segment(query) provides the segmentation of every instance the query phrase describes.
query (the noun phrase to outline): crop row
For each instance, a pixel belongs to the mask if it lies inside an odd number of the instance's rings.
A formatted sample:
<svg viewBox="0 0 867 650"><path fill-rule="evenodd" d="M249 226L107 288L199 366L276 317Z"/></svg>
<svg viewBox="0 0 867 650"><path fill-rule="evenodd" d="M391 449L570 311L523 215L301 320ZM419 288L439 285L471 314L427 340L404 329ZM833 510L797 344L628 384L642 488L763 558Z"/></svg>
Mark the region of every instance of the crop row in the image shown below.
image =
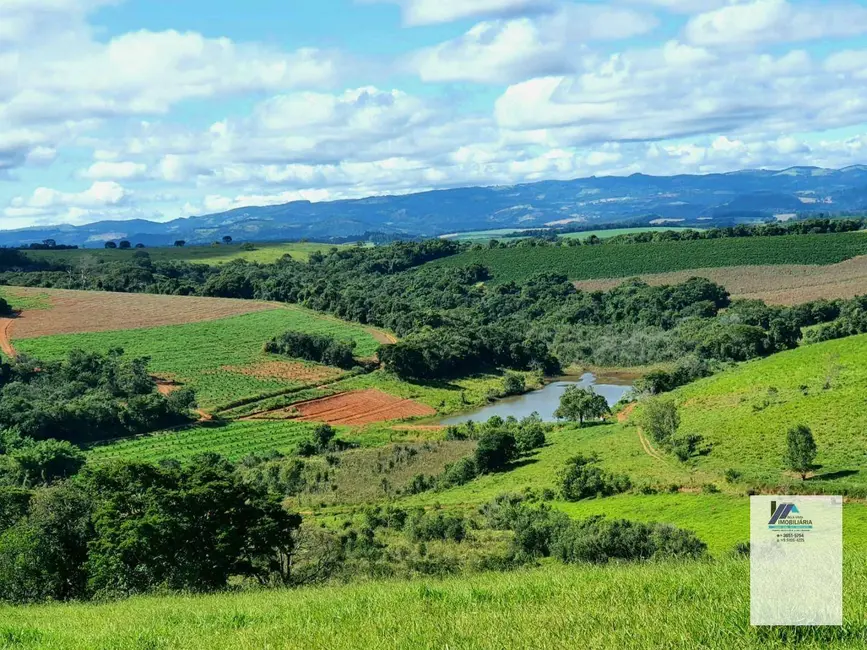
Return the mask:
<svg viewBox="0 0 867 650"><path fill-rule="evenodd" d="M748 265L810 264L823 265L838 263L856 256L867 254L867 233L852 233L720 239L636 244L604 244L596 246L566 247L521 247L472 250L430 263L456 267L477 263L487 266L496 282L520 281L540 272L558 272L573 280L625 277L648 273Z"/></svg>

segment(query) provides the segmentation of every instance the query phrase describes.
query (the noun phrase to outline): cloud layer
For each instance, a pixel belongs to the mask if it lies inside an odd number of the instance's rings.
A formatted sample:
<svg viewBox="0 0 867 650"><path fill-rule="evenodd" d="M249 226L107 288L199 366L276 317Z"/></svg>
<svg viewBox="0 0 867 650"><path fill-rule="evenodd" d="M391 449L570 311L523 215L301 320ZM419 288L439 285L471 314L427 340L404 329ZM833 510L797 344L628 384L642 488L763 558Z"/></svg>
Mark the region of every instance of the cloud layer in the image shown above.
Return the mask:
<svg viewBox="0 0 867 650"><path fill-rule="evenodd" d="M0 44L0 227L141 217L162 219L295 200L322 200L472 184L507 184L529 180L599 174L711 172L751 167L809 164L840 166L863 162L867 144L867 6L848 0L619 0L604 3L557 0L347 0L357 11L389 10L408 44L387 55L333 47L340 33L326 47L258 42L179 29L105 31L100 11L124 12L123 0L3 0ZM381 26L383 40L396 27Z"/></svg>

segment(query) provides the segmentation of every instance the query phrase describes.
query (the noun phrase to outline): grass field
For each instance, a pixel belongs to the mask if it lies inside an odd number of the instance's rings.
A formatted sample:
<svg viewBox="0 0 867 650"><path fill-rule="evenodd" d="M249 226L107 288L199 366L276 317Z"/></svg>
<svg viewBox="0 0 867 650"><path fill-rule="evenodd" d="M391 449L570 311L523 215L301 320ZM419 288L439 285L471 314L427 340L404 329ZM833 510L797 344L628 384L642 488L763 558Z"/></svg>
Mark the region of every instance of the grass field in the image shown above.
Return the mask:
<svg viewBox="0 0 867 650"><path fill-rule="evenodd" d="M676 391L673 396L681 406L681 430L700 434L713 444L713 451L695 463L696 471L721 472L730 467L742 472L744 481L777 485L801 482L783 470L786 429L798 423L812 427L819 449L817 463L821 466L810 481L811 488L837 491L847 488L867 488L867 475L863 471L867 457L867 410L864 405L867 388L867 334L803 347L775 355L767 359L745 363L731 371L699 381Z"/></svg>
<svg viewBox="0 0 867 650"><path fill-rule="evenodd" d="M148 356L151 360L150 368L156 374L189 385L196 390L201 408L210 412L230 403L264 394L295 388L302 385L283 378L265 378L239 372L244 367L282 358L262 352L264 343L274 336L288 330L324 333L356 341L356 354L360 357L373 355L380 344L369 329L300 308L287 307L222 319L195 323L119 331L57 335L13 341L17 350L42 359L62 358L72 348L104 352L114 347L122 347L130 356Z"/></svg>
<svg viewBox="0 0 867 650"><path fill-rule="evenodd" d="M733 238L676 242L568 247L497 248L466 252L429 263L454 267L478 263L489 268L495 282L519 281L539 272L548 271L561 273L573 280L608 278L622 278L651 273L749 265L770 265L793 264L826 265L838 263L867 253L867 233L857 232L839 234L744 238Z"/></svg>
<svg viewBox="0 0 867 650"><path fill-rule="evenodd" d="M824 266L804 265L752 266L725 267L716 269L695 269L666 273L652 273L639 276L641 280L655 286L681 283L692 277L704 277L725 287L734 298L758 299L770 304L795 305L820 299L846 299L867 293L867 256L860 256L840 263ZM579 281L575 284L579 289L590 291L606 291L623 283L623 278Z"/></svg>
<svg viewBox="0 0 867 650"><path fill-rule="evenodd" d="M354 585L203 596L142 597L108 604L76 604L13 608L0 606L0 644L13 648L82 649L302 649L386 648L396 650L415 650L421 648L554 650L559 648L709 650L863 648L867 640L867 563L863 554L846 554L843 628L753 628L749 626L749 561L742 559L725 559L713 562L594 566L551 566L501 574L480 574L436 580L376 581Z"/></svg>
<svg viewBox="0 0 867 650"><path fill-rule="evenodd" d="M157 247L143 249L155 260L177 260L203 264L217 265L237 259L244 259L251 262L271 263L287 254L299 261L306 261L313 251L327 251L335 245L318 243L277 242L275 243L254 243L254 251L242 251L239 244L213 246ZM118 249L88 248L80 249L49 251L26 251L27 255L33 259L70 262L87 257L94 257L110 261L131 259L136 249L122 250Z"/></svg>

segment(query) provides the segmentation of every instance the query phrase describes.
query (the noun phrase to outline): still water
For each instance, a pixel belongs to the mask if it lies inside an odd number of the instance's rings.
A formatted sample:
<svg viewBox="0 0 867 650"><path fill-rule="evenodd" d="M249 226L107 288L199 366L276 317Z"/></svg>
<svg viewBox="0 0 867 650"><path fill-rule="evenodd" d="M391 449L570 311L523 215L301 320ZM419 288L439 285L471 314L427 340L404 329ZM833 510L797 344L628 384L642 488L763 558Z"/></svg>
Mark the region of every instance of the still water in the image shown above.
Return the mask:
<svg viewBox="0 0 867 650"><path fill-rule="evenodd" d="M631 384L596 383L596 377L590 373L586 373L577 380L562 379L548 384L541 389L517 396L500 399L494 403L469 412L443 419L439 423L446 425L463 423L469 420L483 422L496 415L505 418L512 416L518 419L528 416L535 411L539 414L543 421L555 421L554 412L558 407L560 398L568 386L577 385L586 388L592 387L594 391L604 396L610 405L614 404L631 388Z"/></svg>

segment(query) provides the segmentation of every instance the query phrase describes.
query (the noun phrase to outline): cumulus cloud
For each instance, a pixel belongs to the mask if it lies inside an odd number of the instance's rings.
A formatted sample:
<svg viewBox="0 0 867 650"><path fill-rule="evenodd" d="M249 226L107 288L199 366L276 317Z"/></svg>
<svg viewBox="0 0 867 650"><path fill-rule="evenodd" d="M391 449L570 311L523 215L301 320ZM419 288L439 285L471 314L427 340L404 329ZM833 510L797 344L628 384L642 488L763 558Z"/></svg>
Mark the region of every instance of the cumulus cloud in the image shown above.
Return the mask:
<svg viewBox="0 0 867 650"><path fill-rule="evenodd" d="M501 128L523 131L547 130L549 143L558 146L585 146L607 141L653 141L707 134L756 133L769 134L824 130L862 123L867 117L867 102L860 99L863 85L852 72L831 75L805 51L795 51L779 56L761 54L727 58L710 50L670 42L660 49L611 55L579 75L545 77L510 86L496 102L495 115Z"/></svg>
<svg viewBox="0 0 867 650"><path fill-rule="evenodd" d="M93 180L136 180L145 178L147 174L147 165L128 161L123 162L107 161L97 161L86 169L81 171L80 177Z"/></svg>
<svg viewBox="0 0 867 650"><path fill-rule="evenodd" d="M816 40L829 37L848 37L867 33L867 8L859 4L837 2L833 0L798 4L784 0L757 0L752 2L727 6L695 16L688 22L684 33L691 43L701 45L745 45Z"/></svg>
<svg viewBox="0 0 867 650"><path fill-rule="evenodd" d="M655 17L628 9L585 4L563 6L558 12L534 18L524 18L483 22L476 25L460 37L417 53L411 60L411 67L416 70L423 81L467 81L498 84L524 80L532 77L573 72L579 67L582 55L586 55L585 42L625 39L651 31L659 23Z"/></svg>
<svg viewBox="0 0 867 650"><path fill-rule="evenodd" d="M46 187L39 187L29 196L20 196L13 199L3 212L5 227L13 227L20 225L55 223L61 222L75 224L84 223L113 213L114 209L128 207L132 194L117 182L109 181L94 182L88 189L78 192L64 192Z"/></svg>
<svg viewBox="0 0 867 650"><path fill-rule="evenodd" d="M404 24L408 26L416 26L443 23L472 18L513 16L530 12L543 11L555 6L556 0L359 0L368 3L386 3L397 4L401 7Z"/></svg>

